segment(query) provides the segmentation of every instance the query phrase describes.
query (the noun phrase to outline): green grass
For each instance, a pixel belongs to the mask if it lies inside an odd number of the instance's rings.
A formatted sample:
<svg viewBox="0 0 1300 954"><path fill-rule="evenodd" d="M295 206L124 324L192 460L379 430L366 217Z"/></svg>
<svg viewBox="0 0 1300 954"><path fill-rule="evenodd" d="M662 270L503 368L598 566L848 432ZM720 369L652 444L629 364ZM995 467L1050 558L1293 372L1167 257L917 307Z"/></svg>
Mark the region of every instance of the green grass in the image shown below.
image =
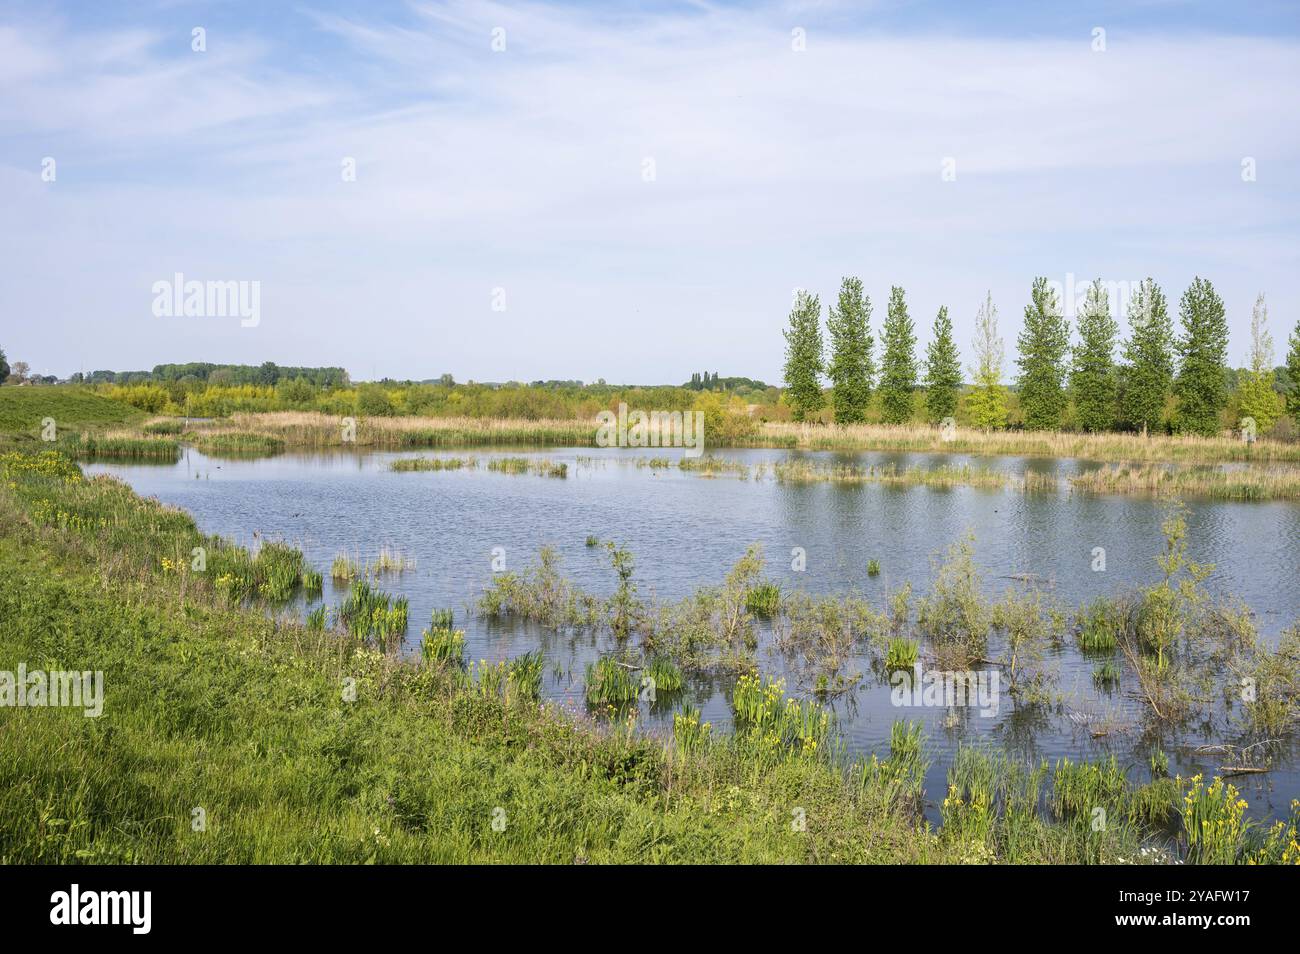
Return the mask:
<svg viewBox="0 0 1300 954"><path fill-rule="evenodd" d="M64 434L58 442L59 449L70 456L83 460L113 460L150 461L172 463L180 458L180 444L172 438L160 436L137 437L128 435L84 433Z"/></svg>
<svg viewBox="0 0 1300 954"><path fill-rule="evenodd" d="M221 432L199 434L192 439L198 450L210 456L267 456L281 453L286 446L282 438L260 433L243 431L227 431Z"/></svg>
<svg viewBox="0 0 1300 954"><path fill-rule="evenodd" d="M95 394L91 389L66 386L34 386L30 387L2 386L0 390L0 433L11 435L15 441L39 441L44 418L53 418L57 434L122 427L143 420L147 415L133 407Z"/></svg>
<svg viewBox="0 0 1300 954"><path fill-rule="evenodd" d="M885 663L886 668L891 671L900 669L907 670L912 670L917 661L919 652L919 642L905 637L896 637L889 639Z"/></svg>
<svg viewBox="0 0 1300 954"><path fill-rule="evenodd" d="M746 609L758 616L765 618L773 617L779 612L781 603L781 594L779 585L773 582L765 581L751 588L746 595Z"/></svg>
<svg viewBox="0 0 1300 954"><path fill-rule="evenodd" d="M635 678L631 670L621 664L611 657L603 656L593 663L588 663L586 668L584 695L588 706L607 706L615 708L625 707L636 702L640 691L639 681Z"/></svg>
<svg viewBox="0 0 1300 954"><path fill-rule="evenodd" d="M472 469L476 467L476 458L437 458L417 457L415 458L403 458L392 461L390 465L390 470L397 472L443 471L456 470L467 468Z"/></svg>

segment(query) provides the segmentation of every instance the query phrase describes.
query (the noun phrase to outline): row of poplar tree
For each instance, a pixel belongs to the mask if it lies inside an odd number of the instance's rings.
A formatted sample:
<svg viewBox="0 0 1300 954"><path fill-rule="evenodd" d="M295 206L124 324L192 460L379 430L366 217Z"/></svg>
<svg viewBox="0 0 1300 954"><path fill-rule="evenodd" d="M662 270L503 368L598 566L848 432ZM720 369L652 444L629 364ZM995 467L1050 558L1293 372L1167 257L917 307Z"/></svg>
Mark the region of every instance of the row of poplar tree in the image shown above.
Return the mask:
<svg viewBox="0 0 1300 954"><path fill-rule="evenodd" d="M1077 317L1078 341L1071 345L1070 327L1057 295L1045 277L1034 279L1018 343L1016 391L1026 429L1060 430L1073 397L1075 424L1086 431L1155 429L1162 426L1171 395L1177 398L1170 424L1176 432L1212 435L1220 430L1221 415L1229 402L1227 357L1228 331L1224 304L1210 282L1197 277L1181 298L1176 330L1161 287L1149 277L1130 294L1127 308L1128 336L1122 340L1106 288L1099 279L1090 285ZM923 362L917 359L915 330L902 287L892 287L881 335L881 353L878 368L871 324L872 305L859 278L845 277L826 321L829 356L823 338L819 297L798 291L786 332L785 393L797 421L814 419L826 405L823 377L830 379L829 400L836 424L864 423L875 391L883 423L902 424L913 420L915 389L923 386L925 415L934 423L955 415L965 380L946 305L938 310ZM1285 410L1300 417L1300 322L1291 337L1287 363L1293 391L1284 397L1274 387L1273 351L1263 294L1259 296L1252 315L1250 365L1239 379L1237 399L1241 415L1253 417L1259 430L1267 430ZM966 410L974 427L1005 428L1008 420L1008 393L1003 383L1004 343L997 330L997 311L989 294L978 310Z"/></svg>

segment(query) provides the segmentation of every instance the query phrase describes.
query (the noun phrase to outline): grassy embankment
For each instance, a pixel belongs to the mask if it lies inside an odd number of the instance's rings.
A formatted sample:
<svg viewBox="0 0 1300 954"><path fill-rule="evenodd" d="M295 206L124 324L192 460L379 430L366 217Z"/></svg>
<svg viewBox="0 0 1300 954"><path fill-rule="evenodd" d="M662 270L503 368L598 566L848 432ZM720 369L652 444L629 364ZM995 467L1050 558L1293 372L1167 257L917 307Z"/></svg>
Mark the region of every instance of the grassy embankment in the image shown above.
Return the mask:
<svg viewBox="0 0 1300 954"><path fill-rule="evenodd" d="M965 749L953 767L938 833L917 818L924 759L920 733L899 722L888 758L847 764L814 702L791 707L779 686L755 677L736 685L737 735L713 734L692 711L678 716L672 740L645 738L620 719L604 726L512 694L498 667L463 670L444 653L412 665L381 651L364 604L388 602L381 594L352 594L339 615L369 619L344 631L270 619L262 612L314 577L295 550L271 543L255 556L198 533L188 514L139 498L112 478L85 479L65 457L7 454L0 471L0 669L103 670L105 677L104 715L93 719L71 708L0 708L0 861L23 862L703 861L1136 861L1158 804L1170 811L1175 783L1130 790L1112 767L1058 766L1051 789L1056 820L1041 815L1038 794L1047 769L1019 769L997 756ZM1281 858L1295 824L1267 843L1247 840L1231 789L1189 788L1199 812L1228 833L1212 846L1235 860ZM1095 832L1091 807L1106 805L1111 824ZM208 549L206 570L193 571L194 546Z"/></svg>
<svg viewBox="0 0 1300 954"><path fill-rule="evenodd" d="M60 386L0 387L0 448L34 448L53 446L79 459L175 460L179 454L179 444L174 439L145 432L139 428L148 415L125 404L99 396L88 388Z"/></svg>
<svg viewBox="0 0 1300 954"><path fill-rule="evenodd" d="M614 727L599 730L586 721L463 683L442 666L402 664L362 640L269 619L256 609L242 609L187 566L191 547L206 544L186 515L137 498L109 478L87 481L52 456L5 460L0 488L0 666L105 672L104 714L95 720L74 709L0 708L0 860L7 862L133 861L137 862L592 861L925 861L953 856L938 837L920 830L880 788L850 785L830 763L720 740L694 753ZM1046 836L1042 858L1066 851L1059 839ZM805 832L791 829L796 807L808 821ZM355 701L345 701L349 680L355 680Z"/></svg>

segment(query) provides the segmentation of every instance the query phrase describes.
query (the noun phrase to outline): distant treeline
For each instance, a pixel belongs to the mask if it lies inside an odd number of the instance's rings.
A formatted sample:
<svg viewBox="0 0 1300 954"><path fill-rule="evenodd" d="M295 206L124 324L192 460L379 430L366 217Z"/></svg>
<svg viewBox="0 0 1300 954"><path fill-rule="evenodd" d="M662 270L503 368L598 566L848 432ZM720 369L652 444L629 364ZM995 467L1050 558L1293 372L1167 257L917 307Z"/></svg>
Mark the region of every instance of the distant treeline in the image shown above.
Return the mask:
<svg viewBox="0 0 1300 954"><path fill-rule="evenodd" d="M192 381L220 385L263 385L274 386L283 381L302 379L317 387L347 387L350 381L347 371L339 367L297 367L281 366L269 361L259 365L218 364L205 362L157 365L150 371L123 371L97 370L85 375L79 372L69 378L70 383L109 383L126 385L139 383Z"/></svg>

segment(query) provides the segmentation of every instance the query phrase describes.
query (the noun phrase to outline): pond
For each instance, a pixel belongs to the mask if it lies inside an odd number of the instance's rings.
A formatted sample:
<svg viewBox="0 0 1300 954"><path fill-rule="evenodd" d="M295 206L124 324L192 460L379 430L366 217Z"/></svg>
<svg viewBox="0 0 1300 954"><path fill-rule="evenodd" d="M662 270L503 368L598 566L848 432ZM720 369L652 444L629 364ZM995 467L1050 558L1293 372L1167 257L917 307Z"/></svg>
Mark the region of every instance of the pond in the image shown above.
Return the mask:
<svg viewBox="0 0 1300 954"><path fill-rule="evenodd" d="M715 476L645 465L646 452L624 449L556 448L508 452L567 463L564 480L475 469L393 473L390 462L411 452L293 453L262 459L218 459L188 449L176 465L89 464L86 471L115 473L140 493L189 510L203 530L249 546L277 538L296 545L326 578L325 600L337 605L347 591L329 582L330 563L342 551L365 564L386 546L415 560L415 569L382 578L384 591L409 597L411 623L405 650L418 653L421 629L435 608L453 608L469 659L495 661L540 648L546 657L545 696L582 709L584 666L614 644L610 637L490 619L473 612L492 575L493 550L503 547L507 570L525 570L548 545L561 556L561 571L584 589L605 597L616 581L604 548L586 546L588 535L628 546L634 557L639 598L673 602L721 579L753 542L764 547L766 575L788 592L861 595L882 609L887 595L907 582L920 594L931 584L934 563L953 542L971 533L986 595L995 599L1027 577L1071 610L1099 596L1118 595L1156 578L1165 503L1145 496L833 483L783 483L770 478ZM1018 710L1004 700L997 715L932 707L898 708L891 701L891 686L871 671L866 656L854 661L863 681L832 704L849 752L887 754L891 724L900 717L925 723L928 799L942 799L947 768L958 744L993 744L1026 759L1094 760L1113 753L1135 778L1147 779L1146 756L1156 744L1170 756L1170 772L1214 774L1224 755L1198 746L1238 740L1189 732L1157 740L1143 733L1141 704L1124 678L1117 692L1094 688L1093 667L1068 638L1048 658L1062 706ZM1216 594L1238 598L1253 610L1258 630L1272 642L1300 616L1300 504L1187 501L1189 556L1215 566L1206 584ZM1054 475L1059 481L1095 464L1061 459L985 458L903 453L840 454L775 450L735 450L725 456L754 468L799 459L820 463L929 468L952 464ZM1277 815L1300 793L1297 746L1293 738L1273 746L1273 771L1234 779L1257 817ZM729 678L692 679L675 702L699 705L705 720L727 727ZM806 690L766 638L758 650L761 671L786 677L792 695ZM671 710L642 711L650 731L671 732ZM503 450L429 451L424 456L499 457ZM679 459L681 450L655 451L656 456ZM1098 571L1096 547L1104 549L1105 569ZM879 561L879 575L866 574L869 560ZM804 553L804 567L795 570L796 547Z"/></svg>

